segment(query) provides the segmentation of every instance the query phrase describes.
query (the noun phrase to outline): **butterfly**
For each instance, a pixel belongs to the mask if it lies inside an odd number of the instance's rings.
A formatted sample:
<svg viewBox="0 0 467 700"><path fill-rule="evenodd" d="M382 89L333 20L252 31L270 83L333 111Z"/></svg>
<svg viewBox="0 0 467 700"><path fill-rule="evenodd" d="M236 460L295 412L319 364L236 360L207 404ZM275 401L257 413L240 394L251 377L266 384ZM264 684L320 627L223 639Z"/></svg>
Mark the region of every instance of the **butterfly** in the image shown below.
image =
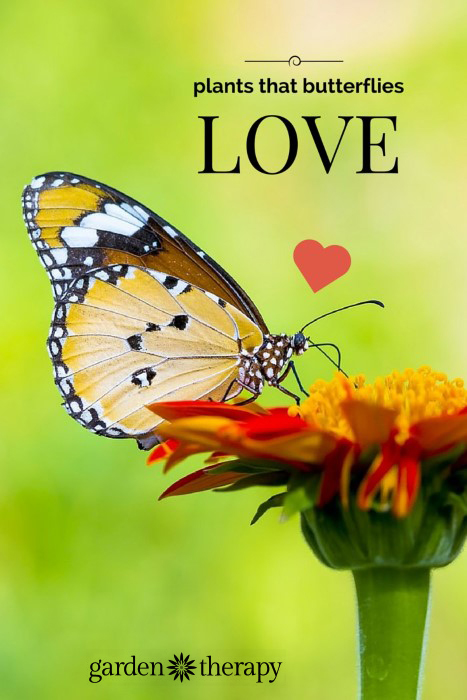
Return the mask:
<svg viewBox="0 0 467 700"><path fill-rule="evenodd" d="M47 345L54 368L56 384L62 396L65 409L75 420L96 434L114 438L133 438L146 450L158 443L157 426L163 421L145 407L157 401L194 400L229 401L245 389L254 401L268 383L298 400L297 396L281 385L292 369L304 394L291 357L302 354L310 345L302 330L294 335L272 335L251 299L223 268L172 225L137 201L108 186L72 173L51 172L35 177L23 192L24 218L31 241L52 283L55 305Z"/></svg>

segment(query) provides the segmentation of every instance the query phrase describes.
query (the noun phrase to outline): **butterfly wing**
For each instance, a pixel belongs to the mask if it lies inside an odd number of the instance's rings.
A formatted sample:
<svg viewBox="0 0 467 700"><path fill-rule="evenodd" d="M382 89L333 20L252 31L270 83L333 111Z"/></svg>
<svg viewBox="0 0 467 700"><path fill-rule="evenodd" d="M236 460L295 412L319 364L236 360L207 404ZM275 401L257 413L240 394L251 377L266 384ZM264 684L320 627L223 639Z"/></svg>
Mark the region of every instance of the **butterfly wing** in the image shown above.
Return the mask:
<svg viewBox="0 0 467 700"><path fill-rule="evenodd" d="M140 266L166 273L214 294L238 309L249 318L266 334L268 329L258 310L251 300L227 272L179 231L153 212L133 199L101 183L70 173L51 172L37 177L25 189L23 195L24 216L30 237L42 263L50 276L56 300L62 299L73 280L95 268L117 264Z"/></svg>
<svg viewBox="0 0 467 700"><path fill-rule="evenodd" d="M94 270L75 279L66 288L56 306L48 342L49 351L55 368L55 381L62 394L67 411L79 422L92 431L110 437L139 439L145 447L152 445L150 440L160 422L145 406L160 400L193 400L209 398L221 401L230 389L229 399L241 391L237 385L232 389L231 384L238 374L239 353L243 350L251 353L263 342L262 332L252 320L236 307L213 294L165 273L125 264L117 264Z"/></svg>

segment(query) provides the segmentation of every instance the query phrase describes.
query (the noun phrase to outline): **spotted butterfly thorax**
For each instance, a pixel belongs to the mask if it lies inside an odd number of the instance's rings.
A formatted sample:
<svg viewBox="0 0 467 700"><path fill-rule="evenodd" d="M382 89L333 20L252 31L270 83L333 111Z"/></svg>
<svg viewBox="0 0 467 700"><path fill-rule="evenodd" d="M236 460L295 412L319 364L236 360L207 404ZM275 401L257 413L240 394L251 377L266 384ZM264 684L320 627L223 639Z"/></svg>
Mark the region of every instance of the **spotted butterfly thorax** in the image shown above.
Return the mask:
<svg viewBox="0 0 467 700"><path fill-rule="evenodd" d="M291 395L281 384L291 367L291 357L308 349L307 339L300 332L292 336L270 334L260 313L245 292L218 264L169 223L135 200L109 187L89 179L68 173L52 172L34 178L23 192L24 217L31 240L52 283L55 305L47 346L54 366L55 380L69 414L85 427L100 435L116 438L135 438L146 450L158 442L157 427L163 421L145 407L158 401L195 400L229 401L245 389L253 401L268 383Z"/></svg>

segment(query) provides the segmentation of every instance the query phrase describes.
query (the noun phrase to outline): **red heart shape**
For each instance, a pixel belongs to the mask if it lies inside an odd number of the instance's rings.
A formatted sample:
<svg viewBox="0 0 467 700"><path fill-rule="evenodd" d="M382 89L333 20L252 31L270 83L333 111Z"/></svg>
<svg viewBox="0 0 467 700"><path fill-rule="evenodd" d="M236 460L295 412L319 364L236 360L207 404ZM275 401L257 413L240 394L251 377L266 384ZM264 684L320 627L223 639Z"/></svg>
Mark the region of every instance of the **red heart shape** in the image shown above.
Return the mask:
<svg viewBox="0 0 467 700"><path fill-rule="evenodd" d="M294 261L310 286L315 293L345 274L351 266L351 257L348 251L342 247L335 244L325 248L318 241L312 240L304 240L297 245L293 253Z"/></svg>

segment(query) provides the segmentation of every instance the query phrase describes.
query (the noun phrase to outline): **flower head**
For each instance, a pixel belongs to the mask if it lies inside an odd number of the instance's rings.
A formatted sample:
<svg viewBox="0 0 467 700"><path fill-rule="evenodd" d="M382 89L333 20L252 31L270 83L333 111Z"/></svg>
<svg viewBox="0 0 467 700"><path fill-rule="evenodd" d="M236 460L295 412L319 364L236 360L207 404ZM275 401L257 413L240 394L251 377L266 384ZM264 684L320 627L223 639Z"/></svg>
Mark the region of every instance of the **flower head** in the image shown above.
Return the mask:
<svg viewBox="0 0 467 700"><path fill-rule="evenodd" d="M349 509L361 518L363 513L394 516L400 520L412 515L418 501L446 496L442 502L443 508L457 498L463 499L467 458L467 392L461 379L449 381L444 374L423 367L418 370L396 371L367 385L363 376L347 378L338 373L330 382L318 381L310 388L310 396L301 405L288 408L263 409L255 405L246 407L206 402L184 402L155 404L149 408L168 421L163 428L163 436L172 440L166 467L170 468L189 455L204 452L209 453L206 466L176 482L164 492L163 497L222 487L231 490L261 484L286 486L286 491L273 497L260 508L260 514L269 507L282 505L286 514L296 511L318 517L317 511L339 507L342 518ZM158 447L148 461L157 461L167 449Z"/></svg>

